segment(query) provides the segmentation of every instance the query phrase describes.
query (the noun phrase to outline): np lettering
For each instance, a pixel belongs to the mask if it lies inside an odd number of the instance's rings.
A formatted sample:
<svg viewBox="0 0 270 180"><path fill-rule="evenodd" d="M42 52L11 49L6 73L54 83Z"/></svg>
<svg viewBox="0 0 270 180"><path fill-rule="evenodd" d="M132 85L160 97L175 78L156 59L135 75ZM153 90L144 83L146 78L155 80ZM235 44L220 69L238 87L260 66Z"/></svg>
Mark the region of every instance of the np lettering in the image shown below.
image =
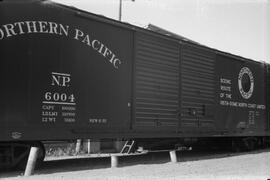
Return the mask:
<svg viewBox="0 0 270 180"><path fill-rule="evenodd" d="M70 77L70 75L68 74L52 73L52 84L50 85L54 86L57 85L55 86L65 87L69 87L69 84L71 80Z"/></svg>

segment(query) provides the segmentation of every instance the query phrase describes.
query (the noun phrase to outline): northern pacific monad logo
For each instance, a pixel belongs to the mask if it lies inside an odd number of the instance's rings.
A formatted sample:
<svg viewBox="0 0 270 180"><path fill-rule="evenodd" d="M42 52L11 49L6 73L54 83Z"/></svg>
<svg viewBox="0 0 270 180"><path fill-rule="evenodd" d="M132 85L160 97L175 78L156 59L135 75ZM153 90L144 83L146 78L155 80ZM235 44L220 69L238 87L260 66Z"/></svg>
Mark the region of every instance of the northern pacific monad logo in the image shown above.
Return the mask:
<svg viewBox="0 0 270 180"><path fill-rule="evenodd" d="M251 71L248 67L244 67L240 70L238 78L238 85L241 96L245 99L249 99L252 95L254 90L254 79L253 75Z"/></svg>

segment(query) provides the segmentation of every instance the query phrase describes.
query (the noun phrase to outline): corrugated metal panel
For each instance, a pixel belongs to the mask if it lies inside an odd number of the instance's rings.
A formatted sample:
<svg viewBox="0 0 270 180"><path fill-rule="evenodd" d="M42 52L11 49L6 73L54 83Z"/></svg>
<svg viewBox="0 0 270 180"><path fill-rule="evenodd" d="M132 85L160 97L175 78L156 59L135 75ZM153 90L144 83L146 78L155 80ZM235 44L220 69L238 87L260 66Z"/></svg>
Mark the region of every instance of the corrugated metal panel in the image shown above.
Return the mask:
<svg viewBox="0 0 270 180"><path fill-rule="evenodd" d="M178 43L146 34L140 33L136 33L135 56L136 57L135 64L135 125L145 127L149 126L152 127L175 126L176 129L178 124L179 104L179 47Z"/></svg>
<svg viewBox="0 0 270 180"><path fill-rule="evenodd" d="M189 45L183 45L181 52L181 90L182 95L181 98L181 127L213 127L214 123L214 115L215 92L215 54L202 48L197 47Z"/></svg>

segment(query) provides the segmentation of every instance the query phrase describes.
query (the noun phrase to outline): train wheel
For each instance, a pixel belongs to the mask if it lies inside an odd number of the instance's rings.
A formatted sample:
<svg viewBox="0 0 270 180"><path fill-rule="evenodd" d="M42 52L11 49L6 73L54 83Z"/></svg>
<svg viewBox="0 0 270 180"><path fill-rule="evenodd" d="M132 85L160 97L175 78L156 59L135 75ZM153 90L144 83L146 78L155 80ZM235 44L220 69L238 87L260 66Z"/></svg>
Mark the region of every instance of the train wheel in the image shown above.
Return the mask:
<svg viewBox="0 0 270 180"><path fill-rule="evenodd" d="M241 142L237 139L233 139L232 142L232 146L231 147L233 152L241 152L242 148L241 147Z"/></svg>
<svg viewBox="0 0 270 180"><path fill-rule="evenodd" d="M251 151L255 149L257 144L257 143L256 139L250 138L246 138L248 139L243 139L246 149L246 150Z"/></svg>
<svg viewBox="0 0 270 180"><path fill-rule="evenodd" d="M265 137L262 137L258 139L258 147L263 148L267 147L266 146L266 142Z"/></svg>

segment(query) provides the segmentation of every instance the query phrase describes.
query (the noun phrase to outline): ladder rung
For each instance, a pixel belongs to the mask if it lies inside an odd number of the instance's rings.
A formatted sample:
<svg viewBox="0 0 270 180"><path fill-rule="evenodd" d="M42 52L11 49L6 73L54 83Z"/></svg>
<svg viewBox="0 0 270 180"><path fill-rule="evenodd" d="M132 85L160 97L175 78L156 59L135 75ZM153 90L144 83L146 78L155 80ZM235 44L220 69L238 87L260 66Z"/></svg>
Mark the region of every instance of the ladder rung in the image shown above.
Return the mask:
<svg viewBox="0 0 270 180"><path fill-rule="evenodd" d="M131 151L135 141L133 140L130 140L126 141L126 142L122 149L120 153L127 153L127 154L131 152L129 151Z"/></svg>

